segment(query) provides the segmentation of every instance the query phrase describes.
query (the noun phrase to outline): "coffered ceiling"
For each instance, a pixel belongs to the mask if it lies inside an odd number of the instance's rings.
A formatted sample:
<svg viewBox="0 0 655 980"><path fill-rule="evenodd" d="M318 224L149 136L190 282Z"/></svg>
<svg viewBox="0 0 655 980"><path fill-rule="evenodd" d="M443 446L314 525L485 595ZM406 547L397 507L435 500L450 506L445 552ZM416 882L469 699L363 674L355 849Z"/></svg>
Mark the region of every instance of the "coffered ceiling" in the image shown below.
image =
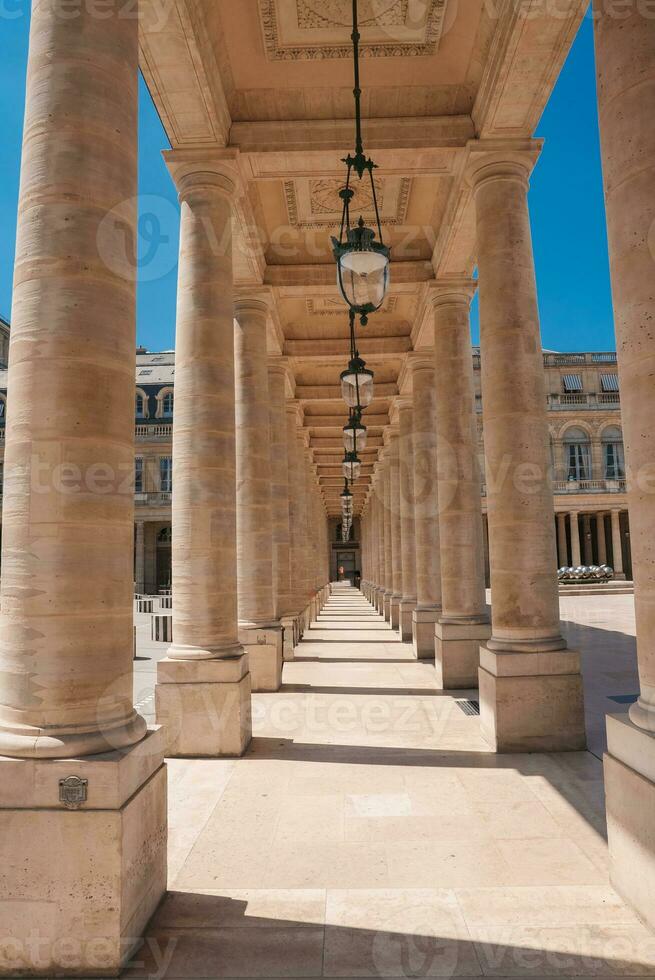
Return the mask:
<svg viewBox="0 0 655 980"><path fill-rule="evenodd" d="M339 230L343 156L354 148L350 33L351 0L153 0L141 0L141 66L174 150L201 153L204 159L230 150L242 174L244 193L237 205L234 226L234 275L239 286L267 289L272 300L270 353L286 356L327 506L336 515L340 486L341 430L347 415L339 394L338 377L348 357L348 326L345 308L338 295L329 238ZM370 438L355 504L361 506L395 396L407 383L403 363L409 349L431 345L431 329L425 306L425 292L436 277L471 274L475 263L474 225L470 194L462 177L468 156L484 140L524 140L531 137L584 12L587 1L499 0L359 0L362 41L361 77L365 149L377 162L376 182L385 239L392 248L391 289L385 305L361 335L360 351L375 373L376 397L366 414ZM355 208L369 220L373 212L369 187L358 188Z"/></svg>

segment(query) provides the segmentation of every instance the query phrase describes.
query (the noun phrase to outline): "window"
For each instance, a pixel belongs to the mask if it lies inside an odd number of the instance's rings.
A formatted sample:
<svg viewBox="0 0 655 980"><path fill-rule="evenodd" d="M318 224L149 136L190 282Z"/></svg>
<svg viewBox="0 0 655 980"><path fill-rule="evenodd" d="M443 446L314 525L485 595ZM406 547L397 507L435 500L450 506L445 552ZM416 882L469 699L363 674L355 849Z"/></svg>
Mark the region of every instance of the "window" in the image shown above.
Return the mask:
<svg viewBox="0 0 655 980"><path fill-rule="evenodd" d="M604 430L602 437L604 466L604 478L607 480L618 480L625 478L625 465L623 439L621 430L615 426L610 426Z"/></svg>
<svg viewBox="0 0 655 980"><path fill-rule="evenodd" d="M4 398L0 398L0 419L4 419L5 418L6 410L6 402Z"/></svg>
<svg viewBox="0 0 655 980"><path fill-rule="evenodd" d="M618 376L617 374L602 374L600 378L601 384L601 389L603 393L616 393L619 391Z"/></svg>
<svg viewBox="0 0 655 980"><path fill-rule="evenodd" d="M135 493L144 493L144 473L143 458L136 457L135 460L135 476L134 485Z"/></svg>
<svg viewBox="0 0 655 980"><path fill-rule="evenodd" d="M562 376L563 389L564 393L577 393L582 392L583 388L582 379L582 375L572 374L567 374Z"/></svg>
<svg viewBox="0 0 655 980"><path fill-rule="evenodd" d="M172 457L162 457L160 460L160 488L161 492L172 492Z"/></svg>
<svg viewBox="0 0 655 980"><path fill-rule="evenodd" d="M142 418L146 417L145 404L145 397L141 394L137 393L135 400L135 414L137 418Z"/></svg>
<svg viewBox="0 0 655 980"><path fill-rule="evenodd" d="M162 416L169 418L173 416L174 396L171 391L164 396L162 406Z"/></svg>
<svg viewBox="0 0 655 980"><path fill-rule="evenodd" d="M591 454L589 438L581 428L571 428L566 433L564 438L565 458L565 465L568 481L579 481L591 479Z"/></svg>

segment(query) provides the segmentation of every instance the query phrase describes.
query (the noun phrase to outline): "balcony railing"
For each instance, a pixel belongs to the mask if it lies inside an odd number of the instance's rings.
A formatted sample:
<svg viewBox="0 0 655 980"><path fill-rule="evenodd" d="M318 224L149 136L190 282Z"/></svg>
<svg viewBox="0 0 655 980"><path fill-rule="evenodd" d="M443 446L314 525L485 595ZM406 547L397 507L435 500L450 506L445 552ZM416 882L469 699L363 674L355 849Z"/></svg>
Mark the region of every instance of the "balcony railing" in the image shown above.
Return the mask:
<svg viewBox="0 0 655 980"><path fill-rule="evenodd" d="M620 396L618 392L596 393L579 393L572 393L552 394L548 395L548 408L552 411L566 410L584 408L592 410L613 407L618 409L620 405Z"/></svg>
<svg viewBox="0 0 655 980"><path fill-rule="evenodd" d="M604 480L562 481L554 481L553 486L554 494L603 493L626 493L626 479L610 480ZM487 486L483 484L481 490L483 498L487 496Z"/></svg>
<svg viewBox="0 0 655 980"><path fill-rule="evenodd" d="M571 366L580 366L602 364L616 364L617 357L615 352L596 352L580 353L576 352L566 353L557 353L545 353L543 356L544 365L548 367ZM479 369L481 365L481 355L479 351L474 351L473 356L473 363L474 369Z"/></svg>
<svg viewBox="0 0 655 980"><path fill-rule="evenodd" d="M137 424L135 427L135 436L137 440L151 440L170 441L172 438L172 423L159 423L157 424Z"/></svg>
<svg viewBox="0 0 655 980"><path fill-rule="evenodd" d="M135 505L140 506L161 506L170 505L172 496L171 492L159 491L149 492L135 492Z"/></svg>

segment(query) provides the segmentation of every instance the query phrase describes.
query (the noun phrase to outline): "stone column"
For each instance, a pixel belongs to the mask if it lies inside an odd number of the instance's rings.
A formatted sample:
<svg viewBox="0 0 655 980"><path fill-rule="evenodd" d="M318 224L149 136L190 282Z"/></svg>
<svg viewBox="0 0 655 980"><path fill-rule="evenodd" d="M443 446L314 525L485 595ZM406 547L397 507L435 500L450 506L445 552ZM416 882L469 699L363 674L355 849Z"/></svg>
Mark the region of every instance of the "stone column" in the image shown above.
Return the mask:
<svg viewBox="0 0 655 980"><path fill-rule="evenodd" d="M596 516L597 542L598 552L598 564L603 565L607 563L607 551L605 527L604 513L598 513Z"/></svg>
<svg viewBox="0 0 655 980"><path fill-rule="evenodd" d="M267 290L258 293L239 293L234 305L237 509L237 569L239 640L247 653L253 691L277 691L281 685L282 665L282 628L276 615L277 581L274 576L271 448L270 439L270 403L268 387L267 344L267 323L271 299Z"/></svg>
<svg viewBox="0 0 655 980"><path fill-rule="evenodd" d="M143 594L145 589L145 544L144 521L138 519L135 523L135 591L139 594Z"/></svg>
<svg viewBox="0 0 655 980"><path fill-rule="evenodd" d="M238 178L231 154L206 160L187 153L172 151L165 156L180 193L181 211L176 337L175 410L173 426L172 572L173 613L173 643L166 658L158 664L156 699L157 722L166 726L169 756L232 756L242 754L251 738L249 662L238 639L237 597L234 330L233 321L231 219Z"/></svg>
<svg viewBox="0 0 655 980"><path fill-rule="evenodd" d="M529 176L540 143L517 141L501 150L481 148L471 156L469 174L475 199L480 308L482 393L491 569L492 637L481 651L480 688L482 733L498 751L542 751L583 749L585 737L582 684L578 654L568 650L560 631L557 562L543 360L527 198Z"/></svg>
<svg viewBox="0 0 655 980"><path fill-rule="evenodd" d="M556 516L557 524L558 546L558 555L560 568L568 566L568 550L566 530L566 513L558 513Z"/></svg>
<svg viewBox="0 0 655 980"><path fill-rule="evenodd" d="M475 284L467 279L439 283L430 298L434 313L434 352L438 463L439 518L441 559L442 613L435 627L435 663L439 684L446 689L477 687L480 643L491 634L485 598L481 492L481 479L478 460L472 356L470 337L469 308Z"/></svg>
<svg viewBox="0 0 655 980"><path fill-rule="evenodd" d="M0 860L3 871L3 974L51 976L67 973L72 936L80 975L118 975L166 889L166 775L161 732L147 733L146 722L133 708L134 385L137 176L137 20L111 4L100 19L83 4L73 18L62 16L57 4L35 3L32 10L14 279L3 500L0 656Z"/></svg>
<svg viewBox="0 0 655 980"><path fill-rule="evenodd" d="M578 516L578 512L571 512L569 516L570 522L571 546L571 563L573 568L580 566L582 561L581 556L580 536Z"/></svg>
<svg viewBox="0 0 655 980"><path fill-rule="evenodd" d="M617 579L625 579L622 550L622 542L620 524L620 511L614 508L611 512L612 548L613 552L613 561L614 577Z"/></svg>
<svg viewBox="0 0 655 980"><path fill-rule="evenodd" d="M283 656L285 660L293 660L294 638L294 621L295 611L291 586L291 558L289 512L289 478L286 403L286 385L288 370L286 360L282 358L271 358L268 362L268 374L270 433L271 491L275 585L277 612L283 631Z"/></svg>
<svg viewBox="0 0 655 980"><path fill-rule="evenodd" d="M288 401L286 405L288 483L290 546L290 601L294 622L294 646L299 642L301 635L301 615L303 607L302 582L303 569L302 564L302 514L300 490L300 460L297 434L300 408L296 401Z"/></svg>
<svg viewBox="0 0 655 980"><path fill-rule="evenodd" d="M399 433L400 516L401 520L401 545L402 595L400 606L400 626L401 640L411 643L413 637L412 624L417 601L415 528L414 515L415 504L414 491L413 409L411 399L398 401Z"/></svg>
<svg viewBox="0 0 655 980"><path fill-rule="evenodd" d="M653 124L655 108L655 20L642 3L632 0L618 16L610 6L594 1L599 116L607 217L611 281L615 317L622 420L628 475L628 499L635 598L637 652L641 691L638 701L630 707L629 714L608 716L608 752L605 757L605 777L612 884L651 926L655 926L655 852L653 848L653 813L655 809L655 535L655 499L652 476L655 447L654 407L655 343L652 326L655 321L655 135ZM611 512L615 559L622 577L619 512Z"/></svg>
<svg viewBox="0 0 655 980"><path fill-rule="evenodd" d="M593 564L593 545L591 537L591 514L583 514L583 538L584 560L585 565L589 566Z"/></svg>
<svg viewBox="0 0 655 980"><path fill-rule="evenodd" d="M436 421L436 392L434 370L434 356L431 351L429 355L408 355L412 378L414 419L413 446L414 480L414 510L417 602L413 615L413 639L415 655L420 659L433 659L435 626L441 612L441 564L440 555Z"/></svg>
<svg viewBox="0 0 655 980"><path fill-rule="evenodd" d="M399 430L392 428L390 432L389 449L390 497L389 496L391 544L391 581L392 593L390 601L391 614L390 621L392 628L400 630L400 607L403 591L402 545L400 505L400 473Z"/></svg>
<svg viewBox="0 0 655 980"><path fill-rule="evenodd" d="M393 572L392 529L391 506L391 476L390 451L386 446L383 458L383 470L382 474L383 488L384 551L384 589L383 606L384 616L387 622L391 622L391 603L393 592Z"/></svg>

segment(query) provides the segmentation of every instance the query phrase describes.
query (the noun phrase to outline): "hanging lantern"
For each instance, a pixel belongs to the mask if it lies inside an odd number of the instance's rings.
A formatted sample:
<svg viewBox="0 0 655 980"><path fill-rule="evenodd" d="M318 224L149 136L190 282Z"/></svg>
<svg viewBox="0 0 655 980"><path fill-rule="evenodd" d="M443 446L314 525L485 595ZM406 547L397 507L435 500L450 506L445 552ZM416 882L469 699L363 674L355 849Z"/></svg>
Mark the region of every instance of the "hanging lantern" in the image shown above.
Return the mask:
<svg viewBox="0 0 655 980"><path fill-rule="evenodd" d="M347 452L356 452L365 448L367 440L367 429L361 422L361 417L356 408L351 414L350 419L347 425L343 427L343 437L344 447Z"/></svg>
<svg viewBox="0 0 655 980"><path fill-rule="evenodd" d="M348 369L342 372L340 376L342 396L347 405L351 408L364 408L371 404L373 397L373 372L367 369L364 362L359 356L355 356L349 361Z"/></svg>
<svg viewBox="0 0 655 980"><path fill-rule="evenodd" d="M350 452L345 454L343 465L343 473L350 483L355 481L359 478L361 470L361 463L356 454Z"/></svg>
<svg viewBox="0 0 655 980"><path fill-rule="evenodd" d="M359 76L359 54L358 7L357 0L353 0L353 30L351 36L353 44L355 119L355 153L343 159L347 169L345 185L339 193L342 203L342 217L339 238L332 237L333 253L337 266L337 281L341 295L353 314L358 315L363 326L368 322L368 315L381 307L389 285L390 250L383 242L382 231L373 172L377 165L364 155L361 124L361 92ZM350 206L355 193L351 184L354 172L361 181L368 174L378 236L378 242L374 230L366 226L362 215L354 227L351 226Z"/></svg>

